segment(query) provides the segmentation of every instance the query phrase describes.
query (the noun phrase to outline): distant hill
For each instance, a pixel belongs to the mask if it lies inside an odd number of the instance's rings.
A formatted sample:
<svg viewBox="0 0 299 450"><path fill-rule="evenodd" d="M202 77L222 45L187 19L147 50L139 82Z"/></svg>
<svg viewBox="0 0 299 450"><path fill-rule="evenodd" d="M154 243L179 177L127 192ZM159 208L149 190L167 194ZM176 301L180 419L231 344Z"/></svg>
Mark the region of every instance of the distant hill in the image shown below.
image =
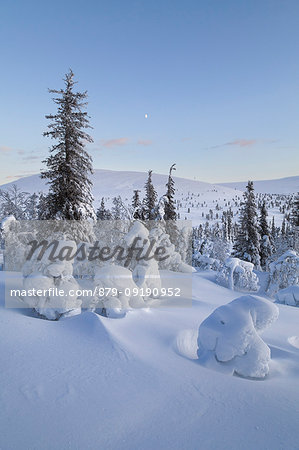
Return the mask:
<svg viewBox="0 0 299 450"><path fill-rule="evenodd" d="M254 187L256 192L261 193L285 194L289 194L299 192L299 176L292 176L294 177L289 177L277 179L269 180L262 180L254 181ZM247 182L239 182L221 183L221 186L223 186L243 191L245 189Z"/></svg>
<svg viewBox="0 0 299 450"><path fill-rule="evenodd" d="M143 195L144 187L147 177L147 172L119 171L96 169L92 177L93 187L93 194L97 202L102 197L111 199L116 196L120 195L124 199L131 199L133 194L133 190L137 189L141 190L141 198ZM199 194L205 194L204 197L222 198L224 197L231 198L236 195L235 189L230 187L220 186L199 181L176 177L174 177L175 182L177 197L188 196L188 193ZM38 174L22 178L12 182L0 186L1 189L6 189L15 184L23 191L30 193L37 192L47 192L47 186L44 179L43 181ZM166 189L165 186L168 176L154 173L152 179L159 196L163 195Z"/></svg>

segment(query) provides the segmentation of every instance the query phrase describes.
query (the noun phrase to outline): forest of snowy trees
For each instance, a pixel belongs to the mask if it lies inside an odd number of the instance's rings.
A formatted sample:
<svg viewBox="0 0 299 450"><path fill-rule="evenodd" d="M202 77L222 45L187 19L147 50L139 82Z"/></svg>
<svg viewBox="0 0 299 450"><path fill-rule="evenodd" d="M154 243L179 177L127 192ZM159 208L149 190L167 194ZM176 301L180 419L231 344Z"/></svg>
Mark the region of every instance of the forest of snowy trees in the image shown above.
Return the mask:
<svg viewBox="0 0 299 450"><path fill-rule="evenodd" d="M187 198L177 197L173 173L176 169L176 164L171 165L168 176L165 180L165 193L159 197L155 188L152 177L153 171L149 170L143 186L132 191L132 199L122 199L122 191L114 198L101 196L95 201L92 195L92 185L90 178L93 172L92 159L86 149L86 144L92 142L92 137L84 131L89 128L89 117L85 111L87 92L75 92L74 74L71 70L64 76L64 89L48 91L56 95L53 100L58 109L55 114L45 115L50 122L44 136L55 141L50 150L50 155L43 161L45 167L40 176L47 181L48 192L38 192L31 194L22 191L15 185L8 189L0 191L0 218L13 217L15 221L26 220L44 220L75 221L78 227L67 226L67 233L61 234L78 243L82 241L92 243L98 234L104 237L104 233L98 230L110 230L110 243L126 242L126 237L136 222L141 223L138 232L142 237L152 235L166 246L172 255L167 265L160 264L159 268L170 268L174 270L183 270L183 265L187 258L197 270L216 270L218 282L234 288L257 290L258 281L254 271L273 271L273 264L289 251L298 252L299 194L291 195L255 194L253 182L249 180L242 199L237 196L233 199L226 201L224 207L214 200L208 211L206 201L189 192ZM196 207L204 222L193 227L192 237L178 221L185 222L191 209ZM283 219L281 226L275 224L274 218L269 217L268 210L278 207ZM127 225L118 226L110 225L111 221L123 221ZM109 221L109 225L105 229L104 221ZM186 212L181 214L184 205ZM6 231L3 225L2 234Z"/></svg>

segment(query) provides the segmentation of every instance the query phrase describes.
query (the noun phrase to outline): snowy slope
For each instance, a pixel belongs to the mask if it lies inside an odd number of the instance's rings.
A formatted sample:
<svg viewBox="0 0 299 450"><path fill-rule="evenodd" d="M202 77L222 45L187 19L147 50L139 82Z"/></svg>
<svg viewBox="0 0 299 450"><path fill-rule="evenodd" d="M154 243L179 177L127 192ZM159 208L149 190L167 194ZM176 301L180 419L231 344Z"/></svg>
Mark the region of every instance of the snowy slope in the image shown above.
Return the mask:
<svg viewBox="0 0 299 450"><path fill-rule="evenodd" d="M108 197L112 198L116 196L121 195L123 199L131 199L133 194L133 190L136 189L143 191L147 176L146 172L117 171L97 169L91 178L93 185L93 193L95 198ZM199 193L218 192L229 197L237 195L234 188L229 188L208 183L178 177L174 177L177 192L180 194L188 195L188 192ZM0 186L1 189L6 189L15 184L23 191L31 193L47 190L46 182L40 178L38 174L22 178L15 181ZM155 187L159 195L165 194L165 186L168 176L154 173L152 178Z"/></svg>
<svg viewBox="0 0 299 450"><path fill-rule="evenodd" d="M193 226L206 222L206 216L212 209L214 213L213 219L215 222L216 208L217 203L221 210L226 210L231 207L235 216L235 220L238 220L238 205L243 196L243 191L236 189L234 184L227 186L207 183L178 177L174 177L175 182L177 205L177 211L180 215L181 220L187 219L192 221ZM147 178L147 173L139 172L113 171L97 169L92 177L93 187L93 193L95 200L95 208L98 208L101 198L104 197L106 206L111 208L113 198L120 195L126 204L131 204L133 194L133 190L137 189L141 191L140 196L142 199L144 195L144 185ZM8 189L15 183L21 191L30 193L44 191L48 190L45 181L37 174L28 177L20 178L19 180L0 186L1 189ZM163 195L166 189L167 175L153 174L153 182L159 196ZM281 225L283 217L278 208L275 207L268 210L270 219L274 216L276 225ZM271 193L281 190L276 185L281 180L274 180L271 183L266 181L261 183L268 183L264 190ZM292 190L293 182L287 182L284 188L289 192L296 192L296 189ZM245 188L246 183L241 183L240 188ZM221 211L219 214L219 220L221 220ZM287 180L293 180L294 177Z"/></svg>
<svg viewBox="0 0 299 450"><path fill-rule="evenodd" d="M254 181L254 187L256 192L261 193L284 194L290 194L294 193L299 192L299 176L292 176L294 177L289 177L277 179L269 180L264 180ZM240 182L221 183L221 186L243 191L245 188L248 181Z"/></svg>
<svg viewBox="0 0 299 450"><path fill-rule="evenodd" d="M197 360L184 357L176 350L176 336L187 328L194 337L199 325L216 307L242 295L214 284L211 274L194 274L193 291L193 307L133 311L122 319L107 319L88 312L57 322L51 322L31 317L28 310L4 309L2 299L0 311L0 354L1 362L0 385L0 448L6 450L41 449L45 450L88 449L134 450L141 449L218 449L247 450L298 449L299 359L298 337L299 309L280 305L280 319L262 336L273 352L269 378L263 381L248 380L209 369L200 365ZM3 282L1 286L3 300ZM190 341L184 344L190 347Z"/></svg>

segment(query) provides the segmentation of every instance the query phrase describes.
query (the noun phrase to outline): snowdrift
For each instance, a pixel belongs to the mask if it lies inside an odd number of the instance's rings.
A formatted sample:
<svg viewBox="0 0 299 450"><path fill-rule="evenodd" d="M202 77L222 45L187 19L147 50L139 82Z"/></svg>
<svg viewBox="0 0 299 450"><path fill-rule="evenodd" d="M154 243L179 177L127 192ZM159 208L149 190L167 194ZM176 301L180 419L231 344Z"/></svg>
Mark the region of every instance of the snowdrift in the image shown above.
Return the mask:
<svg viewBox="0 0 299 450"><path fill-rule="evenodd" d="M278 308L269 301L251 296L244 296L236 299L229 303L218 308L200 325L198 335L198 356L201 361L211 358L215 358L218 363L229 363L232 372L244 377L257 378L263 378L269 373L270 349L261 338L259 334L271 325L278 318Z"/></svg>

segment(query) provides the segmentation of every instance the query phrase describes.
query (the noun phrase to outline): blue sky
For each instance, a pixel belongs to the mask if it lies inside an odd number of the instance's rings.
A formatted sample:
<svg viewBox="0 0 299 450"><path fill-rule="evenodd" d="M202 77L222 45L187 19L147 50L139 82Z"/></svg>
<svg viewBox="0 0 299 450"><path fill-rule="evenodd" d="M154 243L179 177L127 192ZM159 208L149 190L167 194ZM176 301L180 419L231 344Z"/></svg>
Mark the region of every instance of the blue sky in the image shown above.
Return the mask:
<svg viewBox="0 0 299 450"><path fill-rule="evenodd" d="M44 115L56 111L47 89L63 87L62 78L69 68L73 69L79 90L88 90L89 98L88 112L91 117L93 144L88 146L96 168L144 171L150 169L163 174L174 161L177 165L176 175L211 182L265 179L299 175L299 3L295 0L255 0L115 1L47 1L2 0L0 6L0 54L1 58L0 85L1 110L0 133L0 182L5 183L39 171L52 143L41 135L48 125Z"/></svg>

